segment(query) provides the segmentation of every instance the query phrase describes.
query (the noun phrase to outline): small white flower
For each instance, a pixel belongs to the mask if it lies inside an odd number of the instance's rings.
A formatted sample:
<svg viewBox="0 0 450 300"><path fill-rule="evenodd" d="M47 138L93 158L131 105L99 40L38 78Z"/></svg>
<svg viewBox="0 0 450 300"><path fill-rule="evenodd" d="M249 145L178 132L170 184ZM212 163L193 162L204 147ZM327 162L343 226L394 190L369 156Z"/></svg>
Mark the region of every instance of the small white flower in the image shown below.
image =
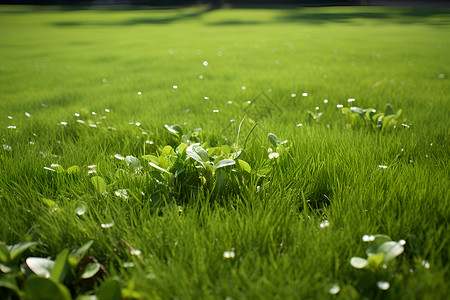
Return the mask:
<svg viewBox="0 0 450 300"><path fill-rule="evenodd" d="M388 290L390 287L390 283L386 281L378 281L377 283L377 287L382 290Z"/></svg>
<svg viewBox="0 0 450 300"><path fill-rule="evenodd" d="M430 267L430 263L428 261L422 260L421 265L422 263L422 265L425 269L429 269Z"/></svg>
<svg viewBox="0 0 450 300"><path fill-rule="evenodd" d="M340 292L340 288L339 285L335 284L329 289L329 293L332 295L335 295L339 293Z"/></svg>
<svg viewBox="0 0 450 300"><path fill-rule="evenodd" d="M279 157L279 153L275 152L273 152L269 154L269 159L279 158L277 157Z"/></svg>
<svg viewBox="0 0 450 300"><path fill-rule="evenodd" d="M104 228L109 228L113 227L115 223L114 224L114 220L113 220L109 223L105 223L101 224L101 227Z"/></svg>
<svg viewBox="0 0 450 300"><path fill-rule="evenodd" d="M137 249L132 249L130 252L131 255L139 256L141 253L141 251Z"/></svg>
<svg viewBox="0 0 450 300"><path fill-rule="evenodd" d="M121 160L125 160L125 159L122 155L118 154L116 154L113 156L117 159Z"/></svg>
<svg viewBox="0 0 450 300"><path fill-rule="evenodd" d="M123 265L124 268L131 268L135 266L134 262L124 262Z"/></svg>
<svg viewBox="0 0 450 300"><path fill-rule="evenodd" d="M326 220L320 223L320 228L324 228L329 226L330 224L328 220Z"/></svg>
<svg viewBox="0 0 450 300"><path fill-rule="evenodd" d="M373 235L364 235L362 239L364 242L370 242L375 240L375 236Z"/></svg>
<svg viewBox="0 0 450 300"><path fill-rule="evenodd" d="M227 259L230 259L235 258L235 252L233 251L226 251L223 253L223 257Z"/></svg>
<svg viewBox="0 0 450 300"><path fill-rule="evenodd" d="M128 197L128 194L126 190L127 189L119 189L114 192L114 194L118 197L125 199L129 198Z"/></svg>

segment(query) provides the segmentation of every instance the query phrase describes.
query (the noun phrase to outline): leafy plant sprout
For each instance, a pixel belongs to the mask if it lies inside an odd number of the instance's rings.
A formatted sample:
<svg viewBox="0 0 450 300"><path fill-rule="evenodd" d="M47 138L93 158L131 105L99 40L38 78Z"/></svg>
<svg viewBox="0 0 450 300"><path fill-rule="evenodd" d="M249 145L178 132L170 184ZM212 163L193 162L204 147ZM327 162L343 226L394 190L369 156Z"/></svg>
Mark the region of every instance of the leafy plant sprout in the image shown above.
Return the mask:
<svg viewBox="0 0 450 300"><path fill-rule="evenodd" d="M372 273L373 275L371 280L376 280L376 286L381 290L388 290L391 284L385 279L393 278L394 275L389 268L389 266L397 256L403 253L406 242L403 239L397 242L393 241L386 235L376 234L378 235L364 235L362 239L363 241L368 243L368 247L366 253L368 258L357 257L353 257L350 259L350 263L354 268L366 270Z"/></svg>
<svg viewBox="0 0 450 300"><path fill-rule="evenodd" d="M68 300L72 299L69 288L76 289L78 293L83 293L87 289L92 293L94 287L92 283L98 280L107 273L104 267L93 257L87 257L88 252L93 243L92 240L85 244L72 250L65 249L58 254L54 260L47 258L29 256L23 263L22 257L26 252L37 246L37 242L24 242L14 245L6 245L0 242L1 262L0 287L7 290L2 291L2 295L8 297L15 295L20 298L33 299L61 299ZM111 278L98 287L96 292L100 295L106 292L109 288ZM120 297L120 290L109 291L110 296ZM86 280L91 280L91 286L86 284Z"/></svg>
<svg viewBox="0 0 450 300"><path fill-rule="evenodd" d="M379 113L373 108L364 109L357 107L342 107L342 113L345 115L350 116L352 123L352 127L357 127L361 119L363 120L363 124L373 129L379 129L385 131L396 127L399 118L402 112L401 108L395 113L392 107L388 102L384 113ZM353 102L355 99L349 99L349 102Z"/></svg>

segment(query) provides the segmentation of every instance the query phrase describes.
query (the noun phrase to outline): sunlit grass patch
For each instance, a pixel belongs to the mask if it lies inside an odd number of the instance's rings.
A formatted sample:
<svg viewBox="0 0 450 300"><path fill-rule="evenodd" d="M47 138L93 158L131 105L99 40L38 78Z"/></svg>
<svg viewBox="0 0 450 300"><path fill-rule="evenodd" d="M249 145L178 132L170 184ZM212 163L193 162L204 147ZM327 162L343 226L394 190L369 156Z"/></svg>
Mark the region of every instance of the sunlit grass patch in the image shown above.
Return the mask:
<svg viewBox="0 0 450 300"><path fill-rule="evenodd" d="M338 297L356 299L366 296L385 298L444 298L448 293L448 254L449 176L448 93L449 37L448 10L427 10L342 7L259 10L240 9L210 10L200 7L164 10L63 10L59 8L1 7L0 12L0 188L1 291L7 295L35 294L39 283L63 295L101 294L108 290L119 291L124 298L237 299ZM366 253L366 240L381 236L397 252L382 248ZM74 267L69 257L85 244L85 259ZM24 252L14 254L14 245L22 245Z"/></svg>

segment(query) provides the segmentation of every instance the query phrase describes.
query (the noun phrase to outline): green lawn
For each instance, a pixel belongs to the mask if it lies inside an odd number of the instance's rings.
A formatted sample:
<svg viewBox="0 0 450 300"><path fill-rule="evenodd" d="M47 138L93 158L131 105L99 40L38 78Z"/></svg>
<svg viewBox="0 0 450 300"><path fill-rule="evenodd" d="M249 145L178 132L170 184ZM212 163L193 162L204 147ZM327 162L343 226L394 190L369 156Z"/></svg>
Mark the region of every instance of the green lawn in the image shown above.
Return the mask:
<svg viewBox="0 0 450 300"><path fill-rule="evenodd" d="M210 10L199 7L168 10L122 10L45 8L0 6L0 130L3 146L0 150L0 240L9 245L27 241L37 242L14 263L17 268L28 257L47 257L54 260L60 252L94 241L76 272L61 280L73 295L102 294L101 283L120 284L123 297L143 299L309 299L313 298L372 299L444 299L449 294L450 215L449 180L450 10L345 7L288 9L244 9ZM354 256L367 258L363 235L387 234L394 241L404 240L404 252L388 263L382 260L376 271L358 270L349 263ZM1 244L0 295L14 299L17 288L20 297L33 295L32 275L23 275L18 269L8 271L13 261L6 258L7 249ZM402 114L386 124L341 113L352 106L384 112L387 103ZM188 145L198 141L215 167L182 151L181 141ZM88 262L101 264L101 270L90 280L78 279ZM272 145L267 134L274 133L280 141ZM225 158L233 166L219 167L218 161ZM187 135L202 127L200 132L181 138L180 129ZM269 158L269 147L280 156Z"/></svg>

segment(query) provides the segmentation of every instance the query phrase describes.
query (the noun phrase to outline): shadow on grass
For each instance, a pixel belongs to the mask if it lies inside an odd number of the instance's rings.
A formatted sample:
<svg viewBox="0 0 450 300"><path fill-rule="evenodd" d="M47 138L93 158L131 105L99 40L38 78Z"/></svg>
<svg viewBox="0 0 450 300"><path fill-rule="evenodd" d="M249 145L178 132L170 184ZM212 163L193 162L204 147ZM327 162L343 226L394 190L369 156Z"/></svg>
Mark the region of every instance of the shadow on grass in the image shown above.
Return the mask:
<svg viewBox="0 0 450 300"><path fill-rule="evenodd" d="M29 5L24 6L20 6L20 10L18 5L14 7L10 8L9 9L6 5L6 9L4 9L0 10L0 14L29 14L39 12L66 12L79 11L92 10L92 8L91 7L83 6L74 6L70 5L60 6L54 5L56 6L34 5Z"/></svg>
<svg viewBox="0 0 450 300"><path fill-rule="evenodd" d="M407 24L422 23L436 25L450 25L450 10L415 8L410 8L408 9L392 9L388 11L380 12L330 12L312 13L300 9L287 11L287 13L278 17L278 22L295 22L315 24L336 23L348 23L355 19L364 19L381 20L396 23ZM424 18L431 18L433 17L438 17L431 20L428 20Z"/></svg>
<svg viewBox="0 0 450 300"><path fill-rule="evenodd" d="M184 7L182 6L154 6L130 5L121 5L93 6L71 5L25 5L21 6L17 5L12 7L5 6L0 10L0 14L26 14L38 12L63 12L88 11L125 11L148 10L158 11L161 10L174 10L179 9Z"/></svg>
<svg viewBox="0 0 450 300"><path fill-rule="evenodd" d="M349 23L356 19L365 19L385 21L392 23L409 24L422 23L432 25L450 25L450 9L419 8L395 9L387 10L383 12L378 11L370 12L351 12L340 12L343 10L316 13L312 12L310 8L307 9L297 8L295 9L283 10L281 15L273 19L262 21L230 20L225 20L207 23L207 25L215 26L250 25L270 24L279 23L303 23L317 25L332 23Z"/></svg>
<svg viewBox="0 0 450 300"><path fill-rule="evenodd" d="M198 10L193 12L185 13L181 13L177 15L163 18L158 18L146 17L136 18L114 22L81 22L73 21L55 22L50 24L57 26L69 26L92 25L121 26L125 26L145 24L169 24L174 22L187 20L194 19L211 12L215 10L214 8L205 8L207 9Z"/></svg>
<svg viewBox="0 0 450 300"><path fill-rule="evenodd" d="M289 12L278 19L282 22L304 22L308 23L319 24L331 22L344 23L349 22L354 19L385 19L391 17L388 15L383 13L373 12L344 13L303 13L300 11L296 11L294 12Z"/></svg>
<svg viewBox="0 0 450 300"><path fill-rule="evenodd" d="M85 25L84 23L75 21L66 21L68 22L64 21L66 22L55 22L51 23L52 25L56 26L60 26L62 27L67 26L71 27L69 26L78 26Z"/></svg>
<svg viewBox="0 0 450 300"><path fill-rule="evenodd" d="M405 24L450 25L450 9L424 8L394 8L382 11L353 11L350 7L350 11L334 10L315 12L309 8L293 8L289 9L279 9L280 15L273 18L262 20L230 19L224 19L216 21L202 23L208 26L252 26L268 24L287 23L303 23L317 25L336 23L350 23L354 20L358 19L365 20L377 20L390 23ZM206 7L206 8L188 12L181 12L174 15L163 17L157 17L151 16L151 10L172 10L176 13L178 8L160 8L148 10L149 12L149 17L141 17L124 20L110 21L84 21L73 20L51 23L51 25L58 26L78 26L87 25L110 26L128 26L144 24L168 24L190 20L193 20L217 10L213 8ZM88 9L83 7L57 7L56 11L62 11L83 10ZM136 10L136 7L117 7L112 10L119 11ZM232 16L233 9L230 10ZM94 11L98 9L93 8Z"/></svg>
<svg viewBox="0 0 450 300"><path fill-rule="evenodd" d="M211 22L207 23L207 25L214 26L225 26L244 25L257 25L266 24L270 22L264 21L254 21L236 20L223 20L225 21Z"/></svg>

